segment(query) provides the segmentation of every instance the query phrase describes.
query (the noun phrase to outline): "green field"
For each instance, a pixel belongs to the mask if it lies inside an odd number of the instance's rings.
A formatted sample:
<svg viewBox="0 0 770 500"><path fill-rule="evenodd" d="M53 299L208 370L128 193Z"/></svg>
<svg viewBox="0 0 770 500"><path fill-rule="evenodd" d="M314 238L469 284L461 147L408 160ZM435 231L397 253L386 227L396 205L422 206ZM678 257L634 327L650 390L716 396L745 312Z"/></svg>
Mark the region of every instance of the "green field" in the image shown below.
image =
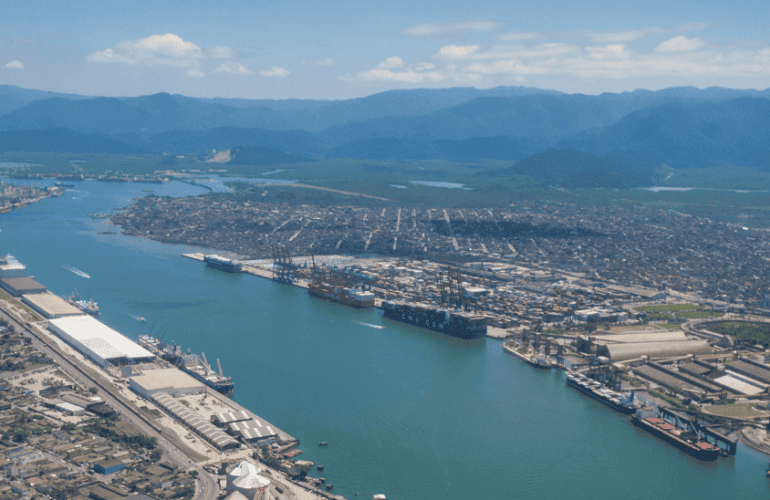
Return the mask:
<svg viewBox="0 0 770 500"><path fill-rule="evenodd" d="M766 343L770 343L770 323L759 323L739 322L726 321L710 324L709 329L716 333L733 336L738 340L744 342L749 342L762 344Z"/></svg>
<svg viewBox="0 0 770 500"><path fill-rule="evenodd" d="M652 312L669 312L688 311L702 309L704 306L693 304L665 304L667 305L652 306L648 306L640 307L636 308L637 311Z"/></svg>
<svg viewBox="0 0 770 500"><path fill-rule="evenodd" d="M445 207L511 207L522 201L552 201L587 206L601 206L646 207L672 210L723 222L737 223L752 227L770 227L770 205L767 193L762 191L770 188L770 172L731 166L717 169L694 169L678 170L663 165L660 170L661 187L693 187L698 189L687 191L652 191L640 189L587 189L543 188L538 179L517 175L494 177L475 175L480 172L510 167L514 161L490 160L471 162L453 162L441 160L371 160L316 157L315 161L257 166L207 163L200 154L142 154L130 155L35 153L18 152L0 154L0 162L17 162L35 164L28 168L10 169L0 164L0 173L8 174L14 171L48 174L120 174L141 175L170 170L196 174L214 173L225 176L258 177L292 180L305 184L382 197L402 206ZM453 188L419 185L410 181L446 182L461 184L463 188ZM329 197L317 190L299 196L323 204ZM286 188L273 186L265 189L289 193Z"/></svg>
<svg viewBox="0 0 770 500"><path fill-rule="evenodd" d="M704 319L712 317L716 317L715 318L724 316L724 313L720 312L712 311L702 310L700 311L688 311L679 313L679 316L689 319Z"/></svg>
<svg viewBox="0 0 770 500"><path fill-rule="evenodd" d="M720 416L736 418L746 418L759 416L762 414L754 409L757 403L735 403L737 404L721 405L711 405L705 410L708 412Z"/></svg>

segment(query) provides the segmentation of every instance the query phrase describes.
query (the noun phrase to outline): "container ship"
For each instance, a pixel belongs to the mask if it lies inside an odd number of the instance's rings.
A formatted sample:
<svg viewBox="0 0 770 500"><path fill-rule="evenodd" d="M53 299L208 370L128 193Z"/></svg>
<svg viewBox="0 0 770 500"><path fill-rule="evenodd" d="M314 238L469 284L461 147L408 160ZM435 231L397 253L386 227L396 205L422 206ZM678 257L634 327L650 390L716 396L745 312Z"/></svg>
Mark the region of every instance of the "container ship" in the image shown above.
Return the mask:
<svg viewBox="0 0 770 500"><path fill-rule="evenodd" d="M661 412L653 406L648 406L638 410L632 419L632 423L681 450L700 460L707 461L716 460L720 454L720 448L700 438L697 432L689 422L683 427L674 424L663 418Z"/></svg>
<svg viewBox="0 0 770 500"><path fill-rule="evenodd" d="M146 335L139 335L139 341L140 345L162 358L174 364L182 370L213 389L228 396L234 392L234 383L231 378L223 375L221 364L217 358L218 373L213 370L206 360L205 353L201 352L201 356L193 354L189 348L184 352L174 344L168 344L156 338Z"/></svg>
<svg viewBox="0 0 770 500"><path fill-rule="evenodd" d="M238 273L242 271L242 263L236 260L230 259L214 254L204 255L203 259L207 266L211 268L226 272L234 273Z"/></svg>
<svg viewBox="0 0 770 500"><path fill-rule="evenodd" d="M372 292L363 290L359 288L345 287L336 287L323 283L311 283L308 288L309 295L325 299L326 300L358 308L368 308L375 306L375 296Z"/></svg>
<svg viewBox="0 0 770 500"><path fill-rule="evenodd" d="M408 303L397 301L383 301L382 306L384 313L384 317L397 321L447 334L451 336L468 339L482 337L487 334L487 321L486 317L471 313L437 308L428 304L416 303Z"/></svg>
<svg viewBox="0 0 770 500"><path fill-rule="evenodd" d="M634 403L634 396L633 391L628 395L615 391L603 384L580 373L568 371L567 373L566 384L571 387L595 399L619 412L628 415L633 414L636 410Z"/></svg>

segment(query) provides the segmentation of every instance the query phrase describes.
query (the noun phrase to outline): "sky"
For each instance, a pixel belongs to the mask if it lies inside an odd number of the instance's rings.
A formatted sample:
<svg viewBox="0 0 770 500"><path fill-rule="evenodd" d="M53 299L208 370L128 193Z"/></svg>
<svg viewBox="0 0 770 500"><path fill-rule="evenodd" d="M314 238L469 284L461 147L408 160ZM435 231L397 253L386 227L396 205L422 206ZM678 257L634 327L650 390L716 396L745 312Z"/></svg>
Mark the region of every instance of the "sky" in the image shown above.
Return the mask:
<svg viewBox="0 0 770 500"><path fill-rule="evenodd" d="M359 97L393 89L465 87L529 86L572 93L594 94L682 86L766 89L770 86L770 5L767 0L709 1L652 0L632 3L602 0L584 1L463 0L366 2L343 0L309 1L186 1L0 0L0 84L93 96L134 96L166 92L196 97L338 99Z"/></svg>

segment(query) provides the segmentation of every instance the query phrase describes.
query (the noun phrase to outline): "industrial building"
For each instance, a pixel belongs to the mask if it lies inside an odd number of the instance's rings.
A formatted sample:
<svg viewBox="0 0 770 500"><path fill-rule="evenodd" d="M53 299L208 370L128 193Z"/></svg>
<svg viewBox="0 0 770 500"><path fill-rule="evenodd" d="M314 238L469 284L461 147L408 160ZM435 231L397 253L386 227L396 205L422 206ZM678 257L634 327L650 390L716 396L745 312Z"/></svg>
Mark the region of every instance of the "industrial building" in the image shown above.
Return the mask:
<svg viewBox="0 0 770 500"><path fill-rule="evenodd" d="M47 291L46 287L29 277L9 277L0 279L0 285L13 296L18 297L25 294L34 294L43 293Z"/></svg>
<svg viewBox="0 0 770 500"><path fill-rule="evenodd" d="M151 399L160 407L170 414L174 418L179 421L205 440L220 450L231 449L241 447L238 442L210 423L205 421L198 413L185 406L177 401L171 396L163 392L158 392L153 395Z"/></svg>
<svg viewBox="0 0 770 500"><path fill-rule="evenodd" d="M49 321L49 329L55 334L84 355L102 367L117 366L151 361L155 356L150 352L116 331L88 315L81 315L58 318Z"/></svg>
<svg viewBox="0 0 770 500"><path fill-rule="evenodd" d="M67 316L75 316L84 314L82 310L66 301L54 294L49 292L43 292L45 293L26 294L22 296L22 302L29 306L34 310L48 319L54 319Z"/></svg>
<svg viewBox="0 0 770 500"><path fill-rule="evenodd" d="M659 358L680 356L684 356L690 354L694 355L711 353L711 348L706 340L678 340L680 341L658 342L623 343L613 344L608 344L596 350L599 356L605 356L613 362L639 358L643 356L647 356L651 358Z"/></svg>
<svg viewBox="0 0 770 500"><path fill-rule="evenodd" d="M216 414L213 418L214 423L220 427L223 427L231 423L249 420L252 418L248 413L243 410L235 412L223 413Z"/></svg>
<svg viewBox="0 0 770 500"><path fill-rule="evenodd" d="M270 480L260 475L261 469L255 465L249 462L244 460L234 466L232 470L227 475L227 491L232 492L239 492L247 498L264 498L270 484Z"/></svg>
<svg viewBox="0 0 770 500"><path fill-rule="evenodd" d="M175 397L186 394L197 394L205 392L205 385L191 376L176 368L165 368L163 369L150 370L138 375L132 376L129 381L129 387L138 394L147 399L151 399L156 394L161 393L165 393Z"/></svg>
<svg viewBox="0 0 770 500"><path fill-rule="evenodd" d="M228 432L231 434L241 438L248 443L254 443L260 446L269 445L278 440L278 433L268 424L263 424L257 420L245 420L229 424Z"/></svg>

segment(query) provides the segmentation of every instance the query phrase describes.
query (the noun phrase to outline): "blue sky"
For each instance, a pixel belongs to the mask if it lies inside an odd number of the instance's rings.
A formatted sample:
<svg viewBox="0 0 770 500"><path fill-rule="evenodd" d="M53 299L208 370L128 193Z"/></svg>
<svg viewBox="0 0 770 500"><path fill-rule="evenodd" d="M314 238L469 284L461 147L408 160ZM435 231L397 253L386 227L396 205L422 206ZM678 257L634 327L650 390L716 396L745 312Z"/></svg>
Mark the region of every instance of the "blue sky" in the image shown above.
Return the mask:
<svg viewBox="0 0 770 500"><path fill-rule="evenodd" d="M770 9L766 1L718 2L657 1L633 3L610 1L453 1L431 2L397 1L378 3L342 0L273 2L245 1L204 2L198 1L76 1L0 0L0 84L87 95L132 96L164 92L204 97L343 99L399 88L520 85L592 94L685 85L764 89L770 86Z"/></svg>

